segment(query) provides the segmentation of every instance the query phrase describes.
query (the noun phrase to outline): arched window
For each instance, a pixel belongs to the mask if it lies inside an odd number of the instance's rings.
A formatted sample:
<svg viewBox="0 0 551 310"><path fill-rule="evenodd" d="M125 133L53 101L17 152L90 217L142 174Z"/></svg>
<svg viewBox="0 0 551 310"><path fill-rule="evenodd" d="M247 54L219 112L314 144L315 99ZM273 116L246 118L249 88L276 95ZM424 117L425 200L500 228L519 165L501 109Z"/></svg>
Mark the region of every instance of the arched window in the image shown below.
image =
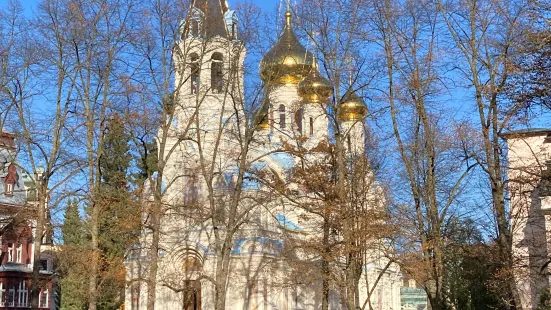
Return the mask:
<svg viewBox="0 0 551 310"><path fill-rule="evenodd" d="M191 23L191 32L194 37L198 37L199 35L199 20L195 19L193 19Z"/></svg>
<svg viewBox="0 0 551 310"><path fill-rule="evenodd" d="M191 70L190 81L191 85L190 88L191 94L196 94L198 90L199 84L199 57L196 53L192 53L190 56L190 72Z"/></svg>
<svg viewBox="0 0 551 310"><path fill-rule="evenodd" d="M303 112L303 108L299 108L295 113L295 123L297 127L298 132L302 135L302 126Z"/></svg>
<svg viewBox="0 0 551 310"><path fill-rule="evenodd" d="M273 131L274 125L274 108L273 104L270 104L270 108L269 112L270 114L269 118L271 130Z"/></svg>
<svg viewBox="0 0 551 310"><path fill-rule="evenodd" d="M314 122L313 117L310 117L309 120L309 135L312 136L313 136L314 130Z"/></svg>
<svg viewBox="0 0 551 310"><path fill-rule="evenodd" d="M286 125L286 118L285 111L285 107L284 105L280 105L279 108L279 117L280 129L285 129Z"/></svg>
<svg viewBox="0 0 551 310"><path fill-rule="evenodd" d="M217 52L212 54L211 61L211 86L213 93L223 93L223 55Z"/></svg>
<svg viewBox="0 0 551 310"><path fill-rule="evenodd" d="M185 185L183 192L183 201L185 205L189 206L193 206L198 204L199 196L199 184L198 179L196 174L194 174L192 170L186 169L185 168L183 181Z"/></svg>

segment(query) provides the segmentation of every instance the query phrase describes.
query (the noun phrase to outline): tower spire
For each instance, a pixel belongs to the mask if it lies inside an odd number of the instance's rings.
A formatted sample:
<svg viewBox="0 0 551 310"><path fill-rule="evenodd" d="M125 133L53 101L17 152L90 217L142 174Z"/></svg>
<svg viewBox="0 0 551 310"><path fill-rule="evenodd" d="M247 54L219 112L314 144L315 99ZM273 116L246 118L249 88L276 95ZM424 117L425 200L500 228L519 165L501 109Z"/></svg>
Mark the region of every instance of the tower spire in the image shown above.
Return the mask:
<svg viewBox="0 0 551 310"><path fill-rule="evenodd" d="M286 0L286 14L285 12L286 27L289 28L291 27L291 19L292 15L291 10L291 4L290 0Z"/></svg>
<svg viewBox="0 0 551 310"><path fill-rule="evenodd" d="M225 22L224 15L229 9L226 0L192 0L192 7L200 10L204 15L203 23L204 35L207 39L211 38L215 36L219 36L224 38L228 38L228 31Z"/></svg>

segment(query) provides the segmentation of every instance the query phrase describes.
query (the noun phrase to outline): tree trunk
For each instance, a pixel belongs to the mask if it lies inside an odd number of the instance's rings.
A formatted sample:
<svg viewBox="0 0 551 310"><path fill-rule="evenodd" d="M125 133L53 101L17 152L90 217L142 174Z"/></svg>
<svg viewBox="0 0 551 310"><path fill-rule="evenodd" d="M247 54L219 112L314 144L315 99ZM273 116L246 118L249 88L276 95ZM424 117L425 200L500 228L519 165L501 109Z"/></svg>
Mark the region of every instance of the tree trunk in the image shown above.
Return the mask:
<svg viewBox="0 0 551 310"><path fill-rule="evenodd" d="M45 206L47 202L46 196L47 194L47 190L45 186L46 182L42 179L35 181L37 185L38 204L36 207L36 223L35 234L33 242L33 267L31 287L31 307L33 310L37 310L39 306L39 298L41 289L40 284L40 257L42 241L42 236L44 235L45 217Z"/></svg>

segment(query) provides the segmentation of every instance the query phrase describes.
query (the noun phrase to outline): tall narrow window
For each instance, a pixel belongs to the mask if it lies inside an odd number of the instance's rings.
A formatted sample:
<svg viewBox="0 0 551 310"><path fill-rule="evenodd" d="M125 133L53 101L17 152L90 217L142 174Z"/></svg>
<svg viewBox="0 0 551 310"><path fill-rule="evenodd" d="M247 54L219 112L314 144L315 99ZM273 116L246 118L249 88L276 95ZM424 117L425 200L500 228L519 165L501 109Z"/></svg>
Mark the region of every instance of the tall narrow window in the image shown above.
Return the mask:
<svg viewBox="0 0 551 310"><path fill-rule="evenodd" d="M8 295L6 300L8 305L9 306L14 307L15 305L15 286L14 284L10 284L8 287Z"/></svg>
<svg viewBox="0 0 551 310"><path fill-rule="evenodd" d="M135 282L136 283L132 283L131 288L131 310L138 310L139 308L139 300L140 288L140 284Z"/></svg>
<svg viewBox="0 0 551 310"><path fill-rule="evenodd" d="M40 296L40 300L39 303L41 308L47 308L49 303L49 292L47 288L44 288L41 292Z"/></svg>
<svg viewBox="0 0 551 310"><path fill-rule="evenodd" d="M5 195L8 196L12 196L13 194L13 184L11 183L6 183L5 188Z"/></svg>
<svg viewBox="0 0 551 310"><path fill-rule="evenodd" d="M348 148L349 152L353 153L352 152L351 139L350 135L347 136L347 137L347 140Z"/></svg>
<svg viewBox="0 0 551 310"><path fill-rule="evenodd" d="M200 37L201 35L201 28L204 15L202 11L197 8L193 7L191 14L190 23L190 31L191 31L190 35L193 37Z"/></svg>
<svg viewBox="0 0 551 310"><path fill-rule="evenodd" d="M312 117L310 117L309 120L309 135L312 136L313 136L314 130L314 121Z"/></svg>
<svg viewBox="0 0 551 310"><path fill-rule="evenodd" d="M197 176L191 170L187 170L187 173L184 178L185 185L184 192L184 204L190 206L197 205L198 201L199 185Z"/></svg>
<svg viewBox="0 0 551 310"><path fill-rule="evenodd" d="M226 25L228 32L231 36L232 41L237 39L237 34L238 26L237 28L238 19L235 12L236 11L228 11L224 14L224 18L226 22Z"/></svg>
<svg viewBox="0 0 551 310"><path fill-rule="evenodd" d="M4 191L5 189L5 196L9 196L13 195L14 187L14 186L17 182L19 178L17 171L17 167L15 164L11 163L8 167L8 172L4 180L5 186Z"/></svg>
<svg viewBox="0 0 551 310"><path fill-rule="evenodd" d="M199 20L195 19L191 21L191 31L193 36L198 37L199 35Z"/></svg>
<svg viewBox="0 0 551 310"><path fill-rule="evenodd" d="M28 305L28 290L24 281L23 281L19 283L18 294L18 306L21 307L27 307Z"/></svg>
<svg viewBox="0 0 551 310"><path fill-rule="evenodd" d="M8 247L7 260L9 262L14 262L14 243L8 243Z"/></svg>
<svg viewBox="0 0 551 310"><path fill-rule="evenodd" d="M274 108L273 104L270 104L269 113L270 114L269 116L270 128L273 133L274 123Z"/></svg>
<svg viewBox="0 0 551 310"><path fill-rule="evenodd" d="M223 57L221 53L216 52L212 54L211 61L211 88L214 93L223 93Z"/></svg>
<svg viewBox="0 0 551 310"><path fill-rule="evenodd" d="M279 108L279 117L280 129L285 129L286 125L286 120L285 107L284 105L280 105Z"/></svg>
<svg viewBox="0 0 551 310"><path fill-rule="evenodd" d="M304 109L300 108L295 112L295 123L297 127L297 129L300 135L302 135L302 124L303 114L303 110Z"/></svg>
<svg viewBox="0 0 551 310"><path fill-rule="evenodd" d="M199 58L197 54L194 53L190 55L190 71L191 73L190 78L191 88L190 86L191 94L196 94L198 90L199 84Z"/></svg>
<svg viewBox="0 0 551 310"><path fill-rule="evenodd" d="M16 248L16 263L22 263L22 244L18 244Z"/></svg>

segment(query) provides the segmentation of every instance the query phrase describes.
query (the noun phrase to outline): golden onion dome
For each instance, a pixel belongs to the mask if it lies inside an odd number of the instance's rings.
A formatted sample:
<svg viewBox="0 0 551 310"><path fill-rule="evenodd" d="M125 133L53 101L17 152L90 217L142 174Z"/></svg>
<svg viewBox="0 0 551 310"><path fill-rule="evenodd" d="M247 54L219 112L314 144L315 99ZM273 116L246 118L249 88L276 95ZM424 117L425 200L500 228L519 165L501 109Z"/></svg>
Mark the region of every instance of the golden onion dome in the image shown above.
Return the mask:
<svg viewBox="0 0 551 310"><path fill-rule="evenodd" d="M286 24L282 34L274 46L264 56L260 64L260 74L262 79L265 83L284 84L297 84L305 78L312 69L313 56L297 39L291 25L291 14L288 10L286 13Z"/></svg>
<svg viewBox="0 0 551 310"><path fill-rule="evenodd" d="M313 68L305 79L298 84L298 93L301 98L306 102L317 103L328 99L332 95L333 91L333 87L330 81L320 75L317 64L314 57Z"/></svg>
<svg viewBox="0 0 551 310"><path fill-rule="evenodd" d="M353 91L349 90L345 95L342 102L339 104L338 111L338 117L340 121L357 121L365 118L367 114L367 106L364 100L360 97Z"/></svg>

